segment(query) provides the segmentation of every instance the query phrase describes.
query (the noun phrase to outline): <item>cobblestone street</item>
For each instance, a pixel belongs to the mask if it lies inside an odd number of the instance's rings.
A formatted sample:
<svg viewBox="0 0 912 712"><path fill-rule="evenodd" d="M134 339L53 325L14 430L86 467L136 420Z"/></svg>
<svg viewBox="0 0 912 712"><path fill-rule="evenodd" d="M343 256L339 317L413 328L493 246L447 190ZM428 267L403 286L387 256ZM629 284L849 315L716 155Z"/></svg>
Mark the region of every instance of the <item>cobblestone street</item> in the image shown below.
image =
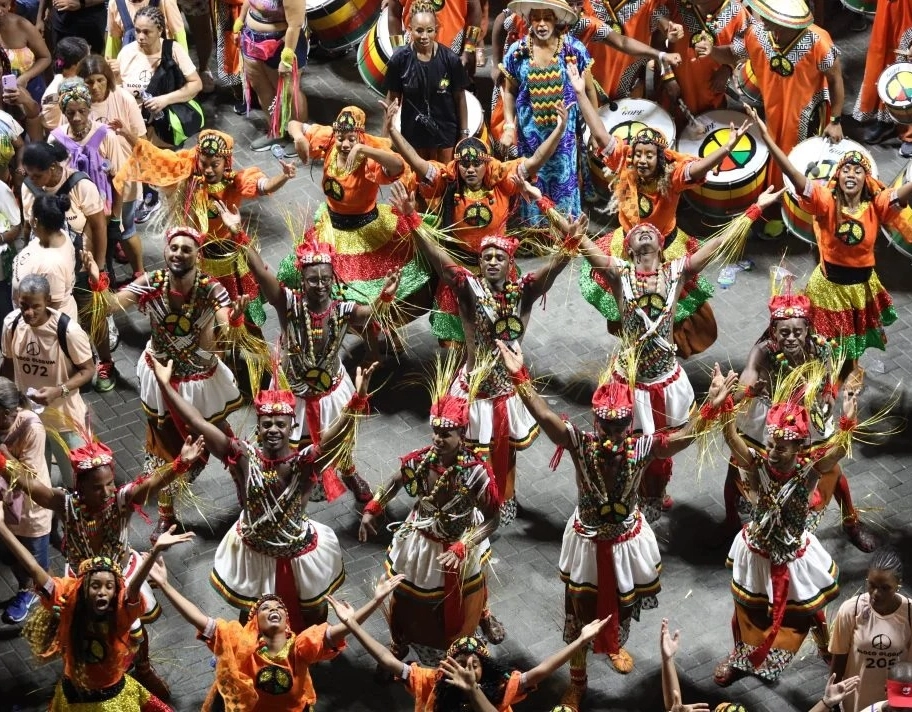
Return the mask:
<svg viewBox="0 0 912 712"><path fill-rule="evenodd" d="M732 539L717 534L723 517L722 488L726 462L720 446L701 467L692 449L677 458L669 491L677 503L655 527L663 558L661 604L633 624L627 648L637 662L633 673L621 677L604 658L590 659L587 710L662 710L658 627L663 616L682 632L678 663L686 702L737 700L753 711L808 710L820 697L828 672L809 636L799 658L774 685L748 677L721 691L712 681L713 667L730 651L732 603L725 557ZM493 537L493 573L489 578L492 609L507 628L507 640L492 652L515 668L528 669L562 646L563 590L557 571L561 534L577 500L571 460L566 456L555 473L547 467L554 447L544 437L519 455L517 493L520 517ZM563 273L548 297L546 310L536 305L524 344L527 362L552 408L587 425L590 396L613 340L598 313L581 299L577 286L578 262ZM400 363L387 362L373 382L383 386L373 400L374 415L361 424L356 455L360 472L374 487L395 469L399 456L428 443L427 395L417 382L438 349L425 317L406 328L409 349ZM792 238L778 242L749 241L746 255L756 264L725 290L717 284L713 302L720 338L707 352L683 364L701 398L714 362L739 369L768 320L769 269L781 261L804 282L818 259L808 244ZM226 471L211 464L194 486L198 507L182 509L180 519L197 539L165 556L175 586L212 616L236 617L208 584L213 554L224 533L237 520L238 504ZM906 472L912 460L908 430L876 447L859 443L844 467L865 520L909 558L912 547L912 482ZM896 396L894 415L906 419L912 409L912 287L909 256L882 239L877 251L878 273L894 301L900 319L888 330L889 350L865 354L866 384L861 400L864 418ZM147 320L134 312L116 317L123 340L115 355L121 382L107 394L85 393L100 437L115 450L118 481L140 474L145 423L139 402L134 366L150 334ZM213 679L210 653L162 596L163 616L150 627L152 660L173 689L174 707L180 712L197 712ZM337 660L311 668L319 699L316 710L351 712L409 710L413 704L401 687L376 685L373 661L355 641ZM311 214L321 200L319 165L298 168L298 176L274 196L246 205L265 260L274 268L292 247L284 216ZM335 528L345 553L346 580L341 596L356 606L365 600L381 572L389 535L360 545L357 540L359 513L349 493L332 503L310 506L311 517ZM59 662L39 667L16 627L0 624L0 710L44 710L60 671ZM380 127L378 98L360 81L353 52L331 63L312 63L303 79L312 121L330 124L342 106L355 103L369 112L369 130ZM260 164L270 177L281 170L271 153L251 153L247 147L264 126L264 116L236 117L228 94L204 101L208 124L232 134L236 139L235 167ZM832 504L817 534L840 567L841 602L863 586L868 556L855 549L843 534L836 507ZM849 114L862 77L868 32L852 33L845 29L855 17L830 6L830 26L841 50L848 95L844 114ZM564 667L515 710L541 712L557 702L570 676ZM889 181L906 167L893 144L872 148L883 180ZM147 267L161 265L161 234L143 234ZM148 548L149 526L136 517L132 543L139 551ZM389 639L384 618L379 612L364 626L384 644ZM231 419L237 433L250 436L255 421L247 409ZM0 574L0 601L14 595L12 575ZM390 508L391 520L403 519L408 506L403 495ZM479 94L491 92L487 69L479 70ZM349 367L360 363L361 345L352 340ZM276 313L268 306L267 337L275 337ZM62 558L54 551L53 574L62 573ZM681 216L688 225L699 223L699 214ZM705 276L716 284L717 269ZM535 259L523 258L524 271Z"/></svg>

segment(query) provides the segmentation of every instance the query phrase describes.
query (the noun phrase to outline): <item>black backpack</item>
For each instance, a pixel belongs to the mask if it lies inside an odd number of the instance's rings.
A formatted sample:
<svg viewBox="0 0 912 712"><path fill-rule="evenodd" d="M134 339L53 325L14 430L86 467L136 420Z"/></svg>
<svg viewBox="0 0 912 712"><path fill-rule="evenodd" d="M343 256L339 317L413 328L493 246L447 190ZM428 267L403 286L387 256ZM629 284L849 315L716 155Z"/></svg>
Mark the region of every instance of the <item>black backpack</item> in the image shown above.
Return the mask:
<svg viewBox="0 0 912 712"><path fill-rule="evenodd" d="M60 312L56 332L59 345L64 354L69 361L73 363L68 347L67 336L67 330L71 319L66 313ZM10 328L11 337L15 333L22 316L21 309L12 322Z"/></svg>

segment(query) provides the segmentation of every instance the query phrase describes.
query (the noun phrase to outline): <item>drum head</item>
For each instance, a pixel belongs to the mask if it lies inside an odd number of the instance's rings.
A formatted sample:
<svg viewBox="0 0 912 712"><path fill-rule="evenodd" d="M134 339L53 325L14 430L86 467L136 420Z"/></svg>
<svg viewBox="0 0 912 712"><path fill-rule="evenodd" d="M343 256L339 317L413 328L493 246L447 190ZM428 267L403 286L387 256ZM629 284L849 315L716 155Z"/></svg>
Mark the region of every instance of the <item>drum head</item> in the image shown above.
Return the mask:
<svg viewBox="0 0 912 712"><path fill-rule="evenodd" d="M878 170L872 154L863 145L848 139L844 139L837 144L833 144L823 137L812 137L798 144L789 154L789 160L809 178L824 181L829 179L844 154L853 150L859 151L870 161L873 177L878 177ZM794 186L787 176L784 176L785 187L791 196L795 197Z"/></svg>
<svg viewBox="0 0 912 712"><path fill-rule="evenodd" d="M888 107L899 108L907 108L912 107L912 63L906 62L891 64L880 75L877 86L879 97Z"/></svg>
<svg viewBox="0 0 912 712"><path fill-rule="evenodd" d="M676 128L671 115L655 102L641 99L630 99L626 98L607 104L599 109L600 118L607 131L619 139L628 141L642 129L648 127L661 131L668 141L670 147L674 147L676 142ZM588 128L584 133L584 139L588 141Z"/></svg>
<svg viewBox="0 0 912 712"><path fill-rule="evenodd" d="M388 9L384 7L376 23L376 33L377 41L386 57L389 58L393 55L393 48L389 33L388 22Z"/></svg>
<svg viewBox="0 0 912 712"><path fill-rule="evenodd" d="M467 126L471 136L479 136L483 120L483 113L481 105L478 99L472 94L466 91L465 96L467 108Z"/></svg>
<svg viewBox="0 0 912 712"><path fill-rule="evenodd" d="M769 158L769 151L756 126L751 126L747 133L739 139L729 155L725 157L719 167L718 175L711 171L706 178L706 184L739 184L757 175L766 164ZM747 117L739 112L728 110L714 110L698 116L696 121L706 128L706 132L701 134L695 125L685 128L678 142L678 147L681 152L704 158L728 143L731 133L730 124L739 127Z"/></svg>

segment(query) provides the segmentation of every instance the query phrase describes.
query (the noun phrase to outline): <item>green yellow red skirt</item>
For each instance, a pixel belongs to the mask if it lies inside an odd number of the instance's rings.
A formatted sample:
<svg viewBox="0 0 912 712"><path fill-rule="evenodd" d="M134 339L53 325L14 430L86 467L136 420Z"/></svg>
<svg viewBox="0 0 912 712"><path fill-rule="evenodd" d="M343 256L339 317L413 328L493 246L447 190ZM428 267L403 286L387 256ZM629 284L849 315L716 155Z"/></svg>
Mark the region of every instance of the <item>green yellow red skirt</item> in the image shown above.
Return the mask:
<svg viewBox="0 0 912 712"><path fill-rule="evenodd" d="M836 284L827 279L818 264L810 278L805 291L812 306L811 319L814 330L817 334L836 340L845 357L849 359L858 359L868 347L885 350L887 338L884 328L896 321L897 317L891 297L884 288L873 269L867 282L851 285Z"/></svg>

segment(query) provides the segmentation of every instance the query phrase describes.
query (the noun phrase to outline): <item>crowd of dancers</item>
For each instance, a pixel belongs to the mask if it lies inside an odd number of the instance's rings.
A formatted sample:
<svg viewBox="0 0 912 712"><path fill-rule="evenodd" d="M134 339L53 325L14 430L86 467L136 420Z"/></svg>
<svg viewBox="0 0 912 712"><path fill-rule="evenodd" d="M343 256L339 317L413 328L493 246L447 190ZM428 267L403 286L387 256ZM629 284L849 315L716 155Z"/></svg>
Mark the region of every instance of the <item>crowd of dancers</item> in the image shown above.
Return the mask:
<svg viewBox="0 0 912 712"><path fill-rule="evenodd" d="M471 86L490 8L475 1L436 4L390 0L386 17L390 45L381 136L367 134L364 108L346 105L330 125L310 124L298 77L308 58L303 3L254 1L205 21L194 67L177 5L170 0L108 4L108 33L99 37L59 18L99 6L62 0L50 10L56 76L48 87L34 87L52 57L37 29L0 2L4 111L0 113L0 226L9 259L0 353L0 549L18 588L2 619L20 626L38 660L64 660L50 709L98 712L169 710L170 688L151 663L148 632L167 600L214 654L214 677L204 710L313 710L317 697L307 666L340 655L350 634L377 660L379 676L402 683L420 710L507 710L568 662L570 681L556 710L585 710L590 652L624 675L636 665L627 644L631 623L659 604L661 553L651 525L674 509L668 489L676 453L722 439L731 455L724 490L733 601L732 646L712 675L722 688L744 675L777 681L810 634L831 673L815 711L912 708L912 601L901 594L902 560L861 522L841 465L857 435L887 432L887 410L862 418L864 372L857 361L868 348L884 349L896 311L874 268L874 244L882 230L912 246L911 181L883 185L869 151L842 135L844 92L838 50L802 0L593 1L515 0L492 18L495 90L489 125L473 119ZM543 433L573 466L578 503L564 530L557 570L564 587L564 647L529 670L514 670L491 652L508 634L488 599L487 575L498 532L517 516L517 455ZM680 361L709 349L718 335L705 268L739 260L751 233L776 238L779 202L786 227L819 247L820 262L803 287L781 271L772 282L768 324L750 345L741 374L715 366L707 393L698 398ZM521 347L533 307L575 261L581 294L608 322L607 357L591 398L592 427L583 429L553 411L537 389ZM371 379L380 362L395 371L407 324L426 315L442 349L430 373L429 445L401 456L398 472L373 490L356 468L358 422L370 416ZM214 552L210 582L239 619L212 618L173 585L165 562L194 534L177 532L179 504L212 457L222 462L234 485L240 514ZM143 474L115 482L114 452L97 438L79 388L115 389L113 315L136 307L151 333L135 368L146 429ZM880 0L856 117L866 121L865 142L881 142L898 129L902 156L912 155L903 119L912 15L908 3ZM387 524L387 505L404 495L412 508L394 531L375 593L358 611L334 596L346 577L334 523L312 519L306 505L349 495L362 512L357 539L365 543ZM221 80L232 56L245 75L245 107L270 107L268 131L251 148L275 150L281 175L235 166L233 136L206 127L196 95L215 80L207 68L215 28ZM259 253L252 202L295 180L299 162L322 161L323 205L293 232L290 252L273 270ZM824 609L839 597L838 566L814 533L833 499L851 544L870 554L866 591L843 602L829 625ZM664 707L675 711L709 709L682 701L674 661L680 637L663 621L660 637ZM682 196L719 219L719 230L700 242L676 223ZM152 497L159 507L146 553L131 548L129 526ZM139 223L164 238L164 267L146 271ZM590 235L586 204L617 216L618 228L595 241ZM249 404L257 418L251 441L234 433L227 416ZM360 625L383 605L390 639L378 642ZM365 359L350 376L343 343L363 339ZM67 564L59 577L49 574L52 539ZM532 270L515 259L522 245L540 256ZM209 16L180 4L192 31ZM130 265L131 279L116 285L116 262ZM270 346L262 331L271 320L282 337ZM678 131L698 148L674 147ZM9 23L28 40L17 50ZM742 106L727 111L733 84Z"/></svg>

